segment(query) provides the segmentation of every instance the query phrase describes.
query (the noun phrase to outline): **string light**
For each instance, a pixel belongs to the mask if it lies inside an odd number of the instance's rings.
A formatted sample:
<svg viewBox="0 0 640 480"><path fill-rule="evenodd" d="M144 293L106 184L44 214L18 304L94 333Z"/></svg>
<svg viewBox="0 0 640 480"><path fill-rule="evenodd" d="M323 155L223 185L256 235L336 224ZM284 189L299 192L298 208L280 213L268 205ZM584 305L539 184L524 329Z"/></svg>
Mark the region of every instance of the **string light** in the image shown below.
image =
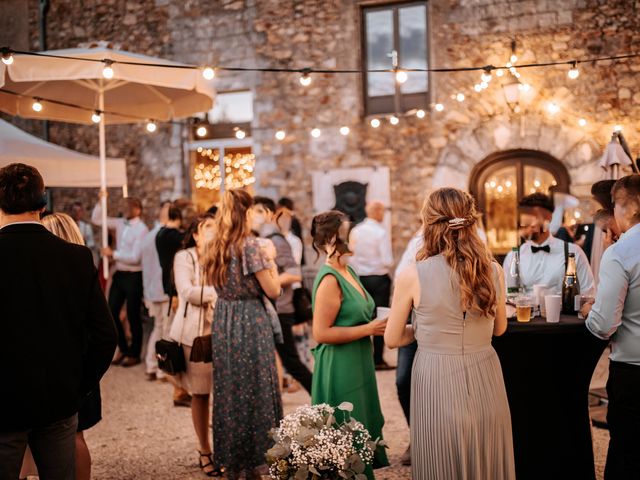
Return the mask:
<svg viewBox="0 0 640 480"><path fill-rule="evenodd" d="M196 131L196 135L201 138L206 136L208 132L208 129L203 125L202 125L198 127Z"/></svg>
<svg viewBox="0 0 640 480"><path fill-rule="evenodd" d="M458 93L455 97L455 99L459 102L463 102L465 99L465 95L462 93Z"/></svg>
<svg viewBox="0 0 640 480"><path fill-rule="evenodd" d="M417 118L422 119L424 118L426 114L424 110L420 109L418 111L417 109L416 116Z"/></svg>
<svg viewBox="0 0 640 480"><path fill-rule="evenodd" d="M321 131L319 128L315 128L311 130L311 135L315 138L319 138L321 135Z"/></svg>
<svg viewBox="0 0 640 480"><path fill-rule="evenodd" d="M490 71L486 71L482 73L481 78L483 82L487 83L491 81L492 77Z"/></svg>
<svg viewBox="0 0 640 480"><path fill-rule="evenodd" d="M400 84L401 84L405 83L408 79L408 73L402 70L397 70L396 73L395 78L396 76L396 81Z"/></svg>
<svg viewBox="0 0 640 480"><path fill-rule="evenodd" d="M13 64L14 60L13 54L10 52L6 51L2 53L2 61L5 65L9 65Z"/></svg>
<svg viewBox="0 0 640 480"><path fill-rule="evenodd" d="M240 140L244 139L246 137L246 133L245 131L241 129L237 129L235 133L236 138Z"/></svg>
<svg viewBox="0 0 640 480"><path fill-rule="evenodd" d="M41 102L36 98L32 104L32 109L36 112L41 112L43 108L43 106Z"/></svg>
<svg viewBox="0 0 640 480"><path fill-rule="evenodd" d="M483 88L482 88L481 84L475 84L474 86L474 90L477 92L481 92Z"/></svg>
<svg viewBox="0 0 640 480"><path fill-rule="evenodd" d="M211 80L215 78L215 71L213 68L209 67L205 67L202 71L202 76L207 80Z"/></svg>
<svg viewBox="0 0 640 480"><path fill-rule="evenodd" d="M441 112L444 110L444 105L440 103L436 103L434 107L436 111Z"/></svg>
<svg viewBox="0 0 640 480"><path fill-rule="evenodd" d="M498 69L496 72L496 76L498 77L502 77L504 75L504 71L502 69Z"/></svg>
<svg viewBox="0 0 640 480"><path fill-rule="evenodd" d="M523 83L525 84L518 84L518 89L522 91L527 92L531 89L531 86L527 83Z"/></svg>
<svg viewBox="0 0 640 480"><path fill-rule="evenodd" d="M101 115L100 111L96 110L92 115L91 118L92 122L98 124L96 123L100 123L101 119Z"/></svg>
<svg viewBox="0 0 640 480"><path fill-rule="evenodd" d="M371 127L376 128L378 128L379 127L381 123L379 119L375 118L373 119L372 119L370 123Z"/></svg>
<svg viewBox="0 0 640 480"><path fill-rule="evenodd" d="M572 65L572 67L568 72L568 77L573 80L577 79L580 74L580 73L577 67L577 62L574 61Z"/></svg>
<svg viewBox="0 0 640 480"><path fill-rule="evenodd" d="M114 76L114 71L111 65L112 65L113 62L108 60L104 60L105 67L103 68L102 73L103 77L107 79L112 79Z"/></svg>
<svg viewBox="0 0 640 480"><path fill-rule="evenodd" d="M560 110L560 107L555 103L551 102L547 105L547 109L550 114L553 115L557 114Z"/></svg>
<svg viewBox="0 0 640 480"><path fill-rule="evenodd" d="M484 81L480 83L480 86L483 91L485 89L488 88L488 82L484 82Z"/></svg>
<svg viewBox="0 0 640 480"><path fill-rule="evenodd" d="M389 118L389 122L393 125L397 125L399 122L399 118L394 115Z"/></svg>
<svg viewBox="0 0 640 480"><path fill-rule="evenodd" d="M280 141L284 140L286 136L286 134L284 130L278 130L275 134L275 138Z"/></svg>
<svg viewBox="0 0 640 480"><path fill-rule="evenodd" d="M155 122L153 121L149 121L146 125L146 129L149 133L153 133L157 130L157 126Z"/></svg>
<svg viewBox="0 0 640 480"><path fill-rule="evenodd" d="M579 126L584 127L588 124L587 123L586 119L582 118L581 117L578 121Z"/></svg>
<svg viewBox="0 0 640 480"><path fill-rule="evenodd" d="M307 72L306 72L300 77L299 81L301 85L306 87L310 85L312 82L312 80L310 74Z"/></svg>
<svg viewBox="0 0 640 480"><path fill-rule="evenodd" d="M618 124L614 126L614 131L617 132L621 132L623 129L624 128L620 125Z"/></svg>
<svg viewBox="0 0 640 480"><path fill-rule="evenodd" d="M515 64L516 63L518 59L517 55L513 54L512 54L510 58L510 62L513 64Z"/></svg>
<svg viewBox="0 0 640 480"><path fill-rule="evenodd" d="M340 128L340 134L344 136L348 135L350 132L350 128L346 126L344 126Z"/></svg>

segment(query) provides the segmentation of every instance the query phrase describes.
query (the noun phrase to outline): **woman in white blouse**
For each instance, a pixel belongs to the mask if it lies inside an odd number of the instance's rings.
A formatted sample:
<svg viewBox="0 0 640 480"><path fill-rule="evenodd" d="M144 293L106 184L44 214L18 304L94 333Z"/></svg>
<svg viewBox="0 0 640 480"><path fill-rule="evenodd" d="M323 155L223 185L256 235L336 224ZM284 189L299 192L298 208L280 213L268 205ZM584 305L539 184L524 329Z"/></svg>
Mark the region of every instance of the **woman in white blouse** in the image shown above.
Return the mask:
<svg viewBox="0 0 640 480"><path fill-rule="evenodd" d="M185 248L177 253L174 260L173 273L178 299L178 307L171 326L170 338L182 344L186 361L186 371L175 376L175 381L192 395L191 407L193 424L199 445L199 463L202 470L207 476L220 476L221 472L213 467L209 423L209 399L212 388L212 363L196 362L189 361L193 343L196 337L209 334L211 330L212 309L217 297L214 286L204 284L205 280L201 260L214 233L214 220L212 215L206 215L193 222L185 238Z"/></svg>

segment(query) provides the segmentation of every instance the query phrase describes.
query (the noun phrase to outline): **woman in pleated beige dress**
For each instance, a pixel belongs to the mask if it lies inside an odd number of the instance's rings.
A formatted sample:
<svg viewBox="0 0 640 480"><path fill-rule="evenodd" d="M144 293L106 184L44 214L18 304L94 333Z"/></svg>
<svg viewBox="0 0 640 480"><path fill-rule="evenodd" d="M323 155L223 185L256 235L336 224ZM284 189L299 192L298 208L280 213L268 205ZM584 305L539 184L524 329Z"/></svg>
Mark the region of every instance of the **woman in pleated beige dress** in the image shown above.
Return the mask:
<svg viewBox="0 0 640 480"><path fill-rule="evenodd" d="M456 189L447 188L434 191L426 201L422 210L424 244L417 256L417 265L408 268L397 278L391 312L385 335L386 344L393 349L416 340L419 346L412 370L411 429L412 476L414 480L515 479L515 472L510 413L499 359L491 345L492 335L501 335L506 329L505 295L502 270L477 235L475 226L478 216L471 195ZM413 319L412 326L406 324L410 315Z"/></svg>

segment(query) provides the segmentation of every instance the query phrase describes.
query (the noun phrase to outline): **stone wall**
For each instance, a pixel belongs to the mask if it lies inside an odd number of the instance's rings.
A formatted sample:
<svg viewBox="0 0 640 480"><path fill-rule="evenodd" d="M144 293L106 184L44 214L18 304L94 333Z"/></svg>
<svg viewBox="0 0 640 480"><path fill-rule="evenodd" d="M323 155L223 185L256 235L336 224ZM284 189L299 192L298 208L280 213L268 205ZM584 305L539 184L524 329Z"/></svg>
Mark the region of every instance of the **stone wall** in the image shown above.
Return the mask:
<svg viewBox="0 0 640 480"><path fill-rule="evenodd" d="M640 93L638 77L640 58L580 65L581 76L573 82L566 77L568 66L521 70L522 80L533 87L523 98L521 114L511 114L496 79L480 94L471 89L479 80L480 73L431 74L431 101L445 104L444 112L430 111L424 119L404 118L396 127L383 120L381 128L372 129L363 114L362 87L360 75L314 75L312 86L301 88L296 74L218 72L216 83L219 91L250 89L254 92L253 150L256 155L257 191L274 196L286 195L293 198L306 225L313 215L310 171L365 166L388 166L391 173L392 217L394 248L398 255L418 225L417 212L426 192L442 184L468 187L470 170L489 154L506 149L525 148L544 151L563 161L570 171L573 191L579 194L600 175L595 163L616 124L621 124L633 151L640 152ZM348 0L85 0L81 9L75 0L53 0L48 17L49 48L68 48L87 41L109 40L127 50L199 64L295 67L360 68L360 7L381 2ZM516 38L519 63L601 56L640 51L640 2L629 0L533 0L511 1L469 0L432 0L430 6L430 65L452 67L507 63L512 38ZM151 137L139 126L108 127L108 155L127 158L130 194L145 198L150 220L160 199L173 197L188 190L178 134L173 127L164 127ZM97 133L94 128L52 124L51 140L88 153L97 153ZM29 0L31 48L37 49L37 0ZM545 103L555 101L563 110L555 116L547 115ZM277 129L287 130L288 137L281 143L273 137ZM322 129L322 136L315 140L308 133L314 127ZM467 96L462 104L450 98L460 91ZM345 138L338 131L340 126L350 126L351 134ZM583 129L576 122L582 116L589 122ZM65 203L70 194L61 192L58 202ZM96 192L86 192L83 198L94 197Z"/></svg>

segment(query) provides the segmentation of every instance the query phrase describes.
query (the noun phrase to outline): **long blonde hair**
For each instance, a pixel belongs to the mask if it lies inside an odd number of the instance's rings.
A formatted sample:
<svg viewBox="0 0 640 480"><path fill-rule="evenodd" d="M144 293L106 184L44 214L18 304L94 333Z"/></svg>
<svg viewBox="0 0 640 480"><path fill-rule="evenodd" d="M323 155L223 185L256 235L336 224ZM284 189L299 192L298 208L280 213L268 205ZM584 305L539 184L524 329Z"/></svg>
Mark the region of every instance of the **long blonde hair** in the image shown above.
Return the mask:
<svg viewBox="0 0 640 480"><path fill-rule="evenodd" d="M55 213L48 215L41 220L43 224L50 232L68 242L80 245L85 245L83 237L75 221L68 215L64 213Z"/></svg>
<svg viewBox="0 0 640 480"><path fill-rule="evenodd" d="M476 223L479 219L474 200L468 193L452 188L442 188L435 191L426 199L421 212L423 227L424 244L417 254L417 260L423 260L439 254L443 255L449 265L456 273L460 284L462 310L478 309L485 316L495 316L497 295L493 277L492 255L478 236Z"/></svg>
<svg viewBox="0 0 640 480"><path fill-rule="evenodd" d="M234 254L239 257L242 255L242 248L245 240L250 234L250 227L247 220L247 213L253 205L253 197L245 191L237 189L232 189L225 192L222 199L221 205L215 217L216 227L216 234L209 246L204 262L206 272L213 286L218 287L224 286L227 280L227 273L230 262Z"/></svg>

